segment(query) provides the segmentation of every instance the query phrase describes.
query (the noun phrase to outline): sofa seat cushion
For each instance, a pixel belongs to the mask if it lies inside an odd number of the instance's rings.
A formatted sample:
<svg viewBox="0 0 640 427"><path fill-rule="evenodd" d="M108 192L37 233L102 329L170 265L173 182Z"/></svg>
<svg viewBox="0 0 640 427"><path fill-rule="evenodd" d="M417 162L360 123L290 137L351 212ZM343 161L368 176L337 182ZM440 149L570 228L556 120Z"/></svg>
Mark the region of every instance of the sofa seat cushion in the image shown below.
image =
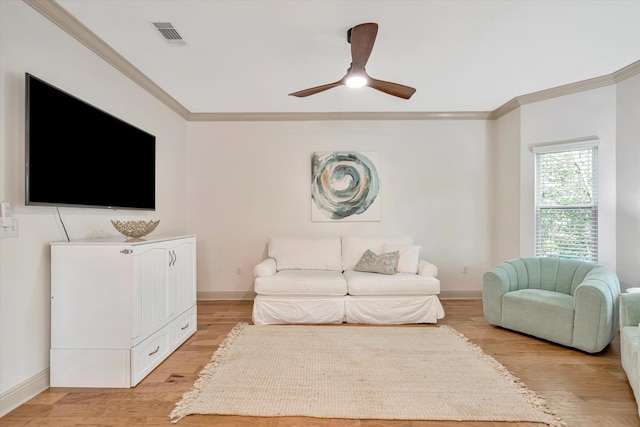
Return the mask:
<svg viewBox="0 0 640 427"><path fill-rule="evenodd" d="M509 292L504 295L502 301L502 326L513 330L568 346L572 346L573 342L574 319L573 296L562 293L540 289L522 289L515 291Z"/></svg>
<svg viewBox="0 0 640 427"><path fill-rule="evenodd" d="M347 283L342 273L338 271L320 270L282 270L270 276L257 277L254 282L254 289L257 294L262 295L309 295L326 296L343 296L347 294Z"/></svg>
<svg viewBox="0 0 640 427"><path fill-rule="evenodd" d="M440 291L440 282L437 278L430 276L425 276L408 273L397 273L393 275L387 275L375 273L363 272L349 270L344 272L344 277L346 278L349 295L437 295Z"/></svg>

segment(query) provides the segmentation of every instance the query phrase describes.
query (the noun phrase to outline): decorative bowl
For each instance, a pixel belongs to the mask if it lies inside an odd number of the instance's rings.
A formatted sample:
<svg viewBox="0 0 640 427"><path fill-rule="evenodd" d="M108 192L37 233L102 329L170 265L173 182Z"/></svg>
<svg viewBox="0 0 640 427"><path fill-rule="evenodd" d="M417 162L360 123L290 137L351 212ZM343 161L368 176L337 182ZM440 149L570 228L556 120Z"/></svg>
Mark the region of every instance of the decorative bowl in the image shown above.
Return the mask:
<svg viewBox="0 0 640 427"><path fill-rule="evenodd" d="M143 220L133 220L125 221L115 220L111 220L111 222L118 232L130 238L141 238L147 235L153 231L159 225L160 220L151 220L147 221Z"/></svg>

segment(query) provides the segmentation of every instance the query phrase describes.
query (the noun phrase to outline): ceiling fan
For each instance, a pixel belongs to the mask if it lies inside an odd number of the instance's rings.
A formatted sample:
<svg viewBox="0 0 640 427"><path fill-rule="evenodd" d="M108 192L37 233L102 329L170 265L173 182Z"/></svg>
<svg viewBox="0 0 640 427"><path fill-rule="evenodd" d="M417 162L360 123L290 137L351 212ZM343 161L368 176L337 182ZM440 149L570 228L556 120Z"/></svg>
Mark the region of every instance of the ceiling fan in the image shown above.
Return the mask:
<svg viewBox="0 0 640 427"><path fill-rule="evenodd" d="M345 76L336 82L314 87L291 93L288 95L299 97L304 97L318 93L338 86L345 85L352 87L360 87L367 86L382 92L405 99L408 99L415 93L416 89L411 87L391 82L375 79L369 76L364 69L371 53L376 37L378 29L378 23L363 23L350 28L347 33L347 40L351 45L351 50L352 62Z"/></svg>

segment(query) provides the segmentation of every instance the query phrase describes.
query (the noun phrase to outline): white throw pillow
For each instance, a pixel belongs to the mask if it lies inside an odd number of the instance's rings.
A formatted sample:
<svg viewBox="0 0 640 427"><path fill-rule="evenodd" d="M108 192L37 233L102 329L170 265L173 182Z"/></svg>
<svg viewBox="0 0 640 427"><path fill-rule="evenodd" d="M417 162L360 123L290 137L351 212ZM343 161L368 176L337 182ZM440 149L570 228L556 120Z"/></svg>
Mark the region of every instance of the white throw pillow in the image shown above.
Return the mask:
<svg viewBox="0 0 640 427"><path fill-rule="evenodd" d="M383 252L388 253L398 251L400 255L397 268L397 272L417 274L420 257L421 245L407 245L389 244L385 244Z"/></svg>

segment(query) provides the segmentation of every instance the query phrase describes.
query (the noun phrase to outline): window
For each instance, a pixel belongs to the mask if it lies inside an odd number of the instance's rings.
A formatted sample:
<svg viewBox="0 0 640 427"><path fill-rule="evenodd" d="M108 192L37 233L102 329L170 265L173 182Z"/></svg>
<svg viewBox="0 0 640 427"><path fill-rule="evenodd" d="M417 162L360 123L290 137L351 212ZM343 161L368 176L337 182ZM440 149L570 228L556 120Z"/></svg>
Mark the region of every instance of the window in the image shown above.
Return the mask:
<svg viewBox="0 0 640 427"><path fill-rule="evenodd" d="M572 148L566 144L564 149L560 148L540 147L534 150L536 158L536 199L535 203L536 215L536 256L552 257L597 262L598 256L597 152L597 146L584 146Z"/></svg>

